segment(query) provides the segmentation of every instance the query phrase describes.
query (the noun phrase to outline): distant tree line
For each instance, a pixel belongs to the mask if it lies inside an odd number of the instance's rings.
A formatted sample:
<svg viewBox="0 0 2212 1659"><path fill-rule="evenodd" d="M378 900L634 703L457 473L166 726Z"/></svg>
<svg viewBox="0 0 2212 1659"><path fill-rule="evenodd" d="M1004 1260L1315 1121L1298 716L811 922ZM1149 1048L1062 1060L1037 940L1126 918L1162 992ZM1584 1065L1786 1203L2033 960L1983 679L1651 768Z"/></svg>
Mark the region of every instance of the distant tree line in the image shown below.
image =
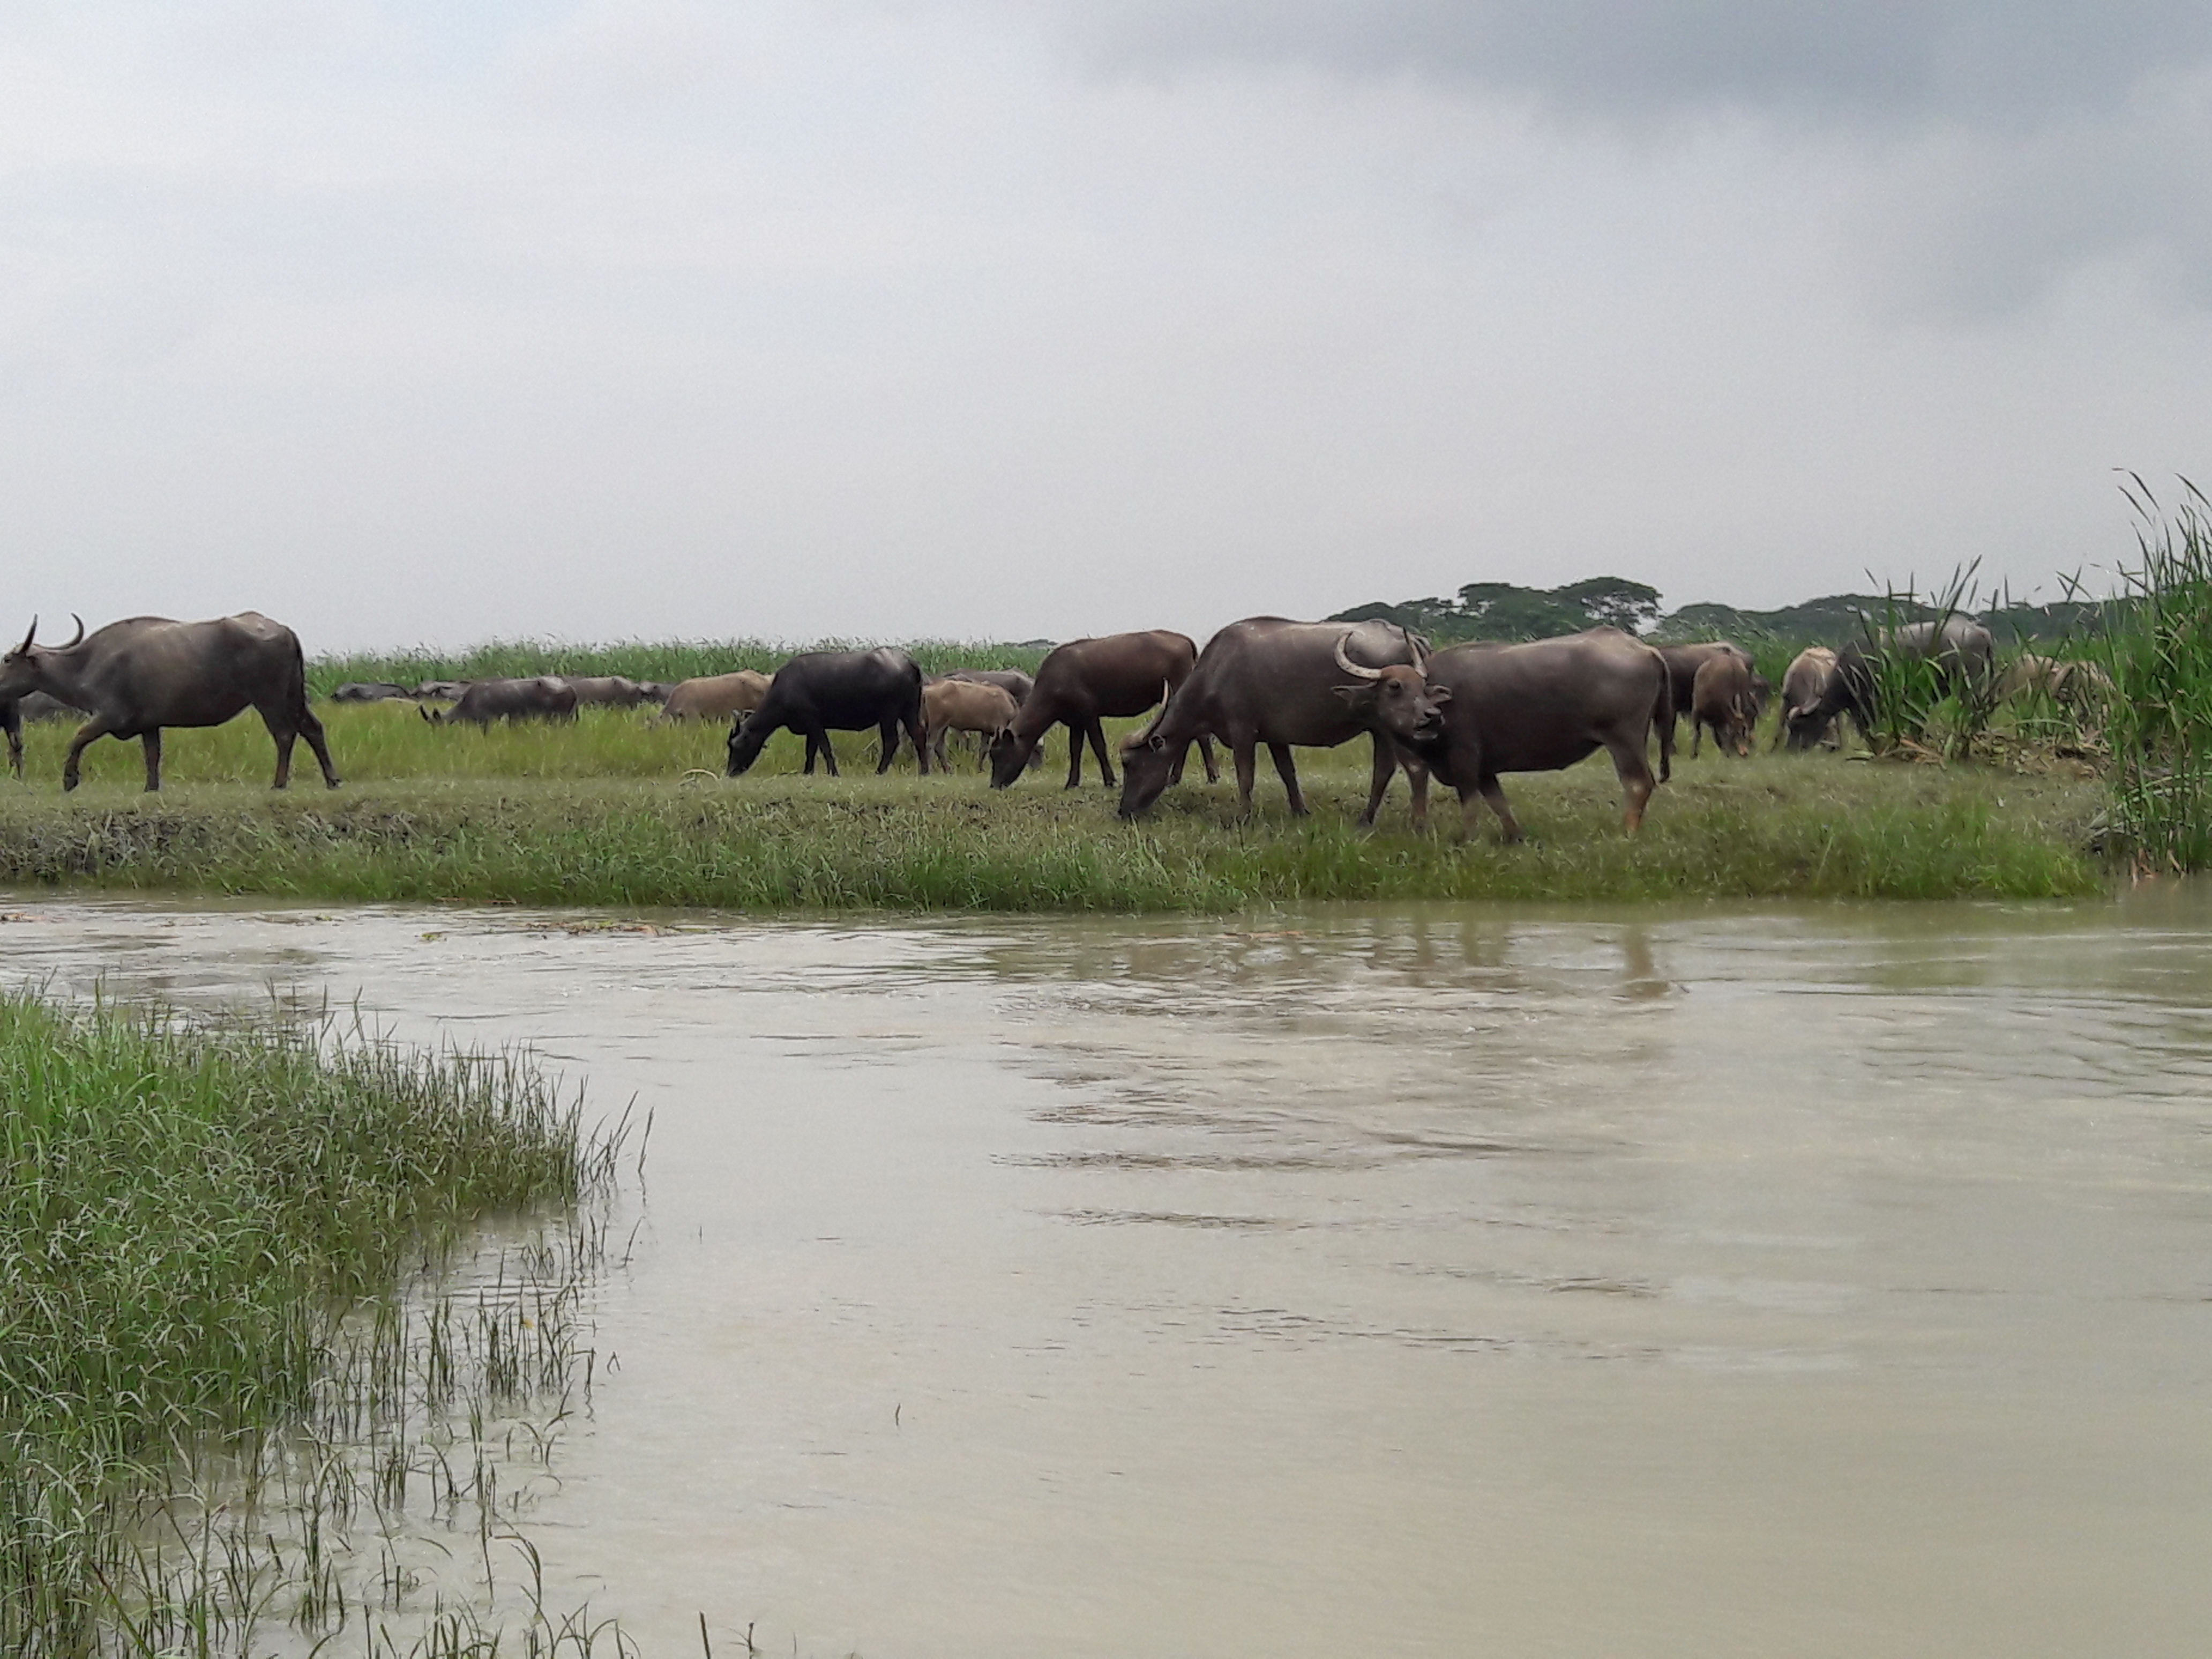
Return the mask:
<svg viewBox="0 0 2212 1659"><path fill-rule="evenodd" d="M1717 603L1693 604L1664 613L1657 589L1621 578L1600 575L1546 591L1500 582L1470 582L1452 597L1365 603L1334 614L1330 621L1390 621L1425 635L1436 646L1473 641L1507 641L1550 637L1607 624L1663 643L1724 637L1743 642L1839 645L1863 634L1869 622L1925 620L1937 615L1934 607L1910 597L1842 593L1771 611L1745 610ZM1990 627L2000 647L2034 642L2048 644L2096 630L2113 602L2067 601L2045 605L2004 604L1972 614Z"/></svg>

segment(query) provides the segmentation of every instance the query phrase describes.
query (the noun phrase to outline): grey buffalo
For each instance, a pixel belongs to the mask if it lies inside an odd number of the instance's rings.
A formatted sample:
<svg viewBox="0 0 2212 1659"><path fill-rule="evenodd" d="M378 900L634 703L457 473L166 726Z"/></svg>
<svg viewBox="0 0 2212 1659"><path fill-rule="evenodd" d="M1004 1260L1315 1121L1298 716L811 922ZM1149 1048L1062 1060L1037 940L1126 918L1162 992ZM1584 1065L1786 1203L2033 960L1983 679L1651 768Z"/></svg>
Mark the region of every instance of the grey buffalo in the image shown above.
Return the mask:
<svg viewBox="0 0 2212 1659"><path fill-rule="evenodd" d="M727 776L741 776L752 766L770 736L787 726L806 738L805 771L811 775L818 753L831 776L839 775L829 732L877 728L880 738L878 775L890 769L902 730L914 744L921 772L929 771L922 713L923 674L911 657L901 649L884 647L871 651L802 653L792 658L777 672L758 708L737 720L727 739Z"/></svg>
<svg viewBox="0 0 2212 1659"><path fill-rule="evenodd" d="M633 708L647 702L665 701L654 696L653 692L633 679L618 676L562 676L576 695L578 707L596 706Z"/></svg>
<svg viewBox="0 0 2212 1659"><path fill-rule="evenodd" d="M1430 656L1425 671L1431 696L1442 702L1438 723L1417 732L1405 746L1462 799L1463 824L1471 833L1474 799L1484 799L1498 817L1504 841L1518 841L1522 832L1498 781L1502 774L1564 769L1602 747L1609 753L1624 790L1626 828L1638 830L1655 786L1647 745L1656 726L1660 742L1660 781L1670 777L1674 714L1670 672L1656 650L1613 628L1599 628L1573 635L1513 645L1462 645Z"/></svg>
<svg viewBox="0 0 2212 1659"><path fill-rule="evenodd" d="M1210 732L1227 744L1234 757L1242 811L1251 811L1257 746L1266 744L1285 789L1291 811L1302 815L1307 811L1291 753L1292 746L1333 747L1367 732L1374 742L1372 786L1362 823L1372 823L1400 761L1394 739L1408 738L1436 720L1437 704L1424 680L1422 645L1403 629L1383 622L1308 623L1257 617L1231 624L1218 632L1156 720L1127 746L1121 815L1127 818L1145 813L1177 775L1189 744ZM1425 772L1410 769L1416 822L1425 817Z"/></svg>
<svg viewBox="0 0 2212 1659"><path fill-rule="evenodd" d="M36 645L36 618L21 644L0 659L0 703L40 692L87 712L88 718L71 740L62 772L64 792L76 787L82 749L102 736L141 738L149 792L160 789L162 728L220 726L250 707L259 713L276 747L274 788L287 787L295 740L307 738L329 787L338 785L321 724L308 707L302 649L293 630L253 611L210 621L187 623L143 617L112 623L87 637L81 619L73 641L60 648Z"/></svg>
<svg viewBox="0 0 2212 1659"><path fill-rule="evenodd" d="M469 723L487 728L496 720L514 723L528 720L574 720L578 700L574 687L559 677L485 678L466 684L451 710L421 708L422 718L434 725Z"/></svg>
<svg viewBox="0 0 2212 1659"><path fill-rule="evenodd" d="M1832 647L1813 645L1800 652L1786 669L1782 686L1783 719L1775 740L1778 747L1785 741L1792 750L1809 750L1824 743L1836 747L1832 715L1822 716L1820 710L1837 673L1838 654Z"/></svg>
<svg viewBox="0 0 2212 1659"><path fill-rule="evenodd" d="M994 740L991 750L993 788L1006 788L1017 781L1051 726L1065 724L1071 736L1067 788L1079 786L1083 746L1087 738L1108 787L1115 782L1102 720L1144 714L1175 692L1192 672L1198 649L1187 635L1160 629L1073 641L1058 646L1047 655L1012 726ZM1209 780L1218 777L1210 744L1202 735L1200 740Z"/></svg>
<svg viewBox="0 0 2212 1659"><path fill-rule="evenodd" d="M1703 734L1710 728L1719 748L1741 757L1748 757L1758 711L1753 675L1741 658L1726 653L1711 654L1696 671L1692 689L1692 757L1700 753Z"/></svg>
<svg viewBox="0 0 2212 1659"><path fill-rule="evenodd" d="M335 702L359 703L410 699L415 695L409 688L394 683L375 682L345 682L336 686L330 694L330 700Z"/></svg>
<svg viewBox="0 0 2212 1659"><path fill-rule="evenodd" d="M1934 665L1934 686L1939 695L1964 695L1991 684L1995 643L1988 629L1967 618L1953 615L1941 623L1922 622L1872 633L1867 639L1850 641L1838 652L1837 672L1810 717L1831 723L1840 714L1848 714L1863 739L1876 727L1880 718L1880 666L1888 659L1927 660Z"/></svg>

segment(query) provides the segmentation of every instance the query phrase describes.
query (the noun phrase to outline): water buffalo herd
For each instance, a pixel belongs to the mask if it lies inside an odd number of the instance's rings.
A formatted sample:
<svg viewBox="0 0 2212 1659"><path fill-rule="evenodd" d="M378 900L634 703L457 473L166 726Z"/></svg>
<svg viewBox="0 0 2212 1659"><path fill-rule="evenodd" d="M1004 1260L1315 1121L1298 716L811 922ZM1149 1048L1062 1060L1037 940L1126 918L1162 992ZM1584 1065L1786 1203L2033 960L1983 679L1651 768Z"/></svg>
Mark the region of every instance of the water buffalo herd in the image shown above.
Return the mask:
<svg viewBox="0 0 2212 1659"><path fill-rule="evenodd" d="M1086 743L1109 788L1116 781L1103 721L1152 715L1121 748L1121 816L1141 817L1181 775L1193 743L1216 781L1215 739L1229 749L1243 811L1251 811L1258 750L1267 749L1294 815L1307 812L1291 751L1370 738L1374 764L1363 823L1372 823L1396 772L1407 774L1414 823L1425 823L1431 777L1457 792L1468 829L1478 799L1493 811L1508 841L1521 832L1498 782L1503 774L1564 769L1602 748L1620 781L1626 827L1638 829L1656 785L1670 777L1677 717L1692 720L1693 755L1709 730L1723 751L1744 756L1771 689L1744 648L1726 641L1657 646L1611 628L1517 644L1466 644L1432 652L1419 636L1386 621L1304 623L1266 616L1229 623L1200 649L1185 635L1158 629L1075 641L1052 648L1033 677L1012 670L960 669L932 679L901 649L800 652L770 676L747 670L664 684L614 677L551 676L338 685L332 702L413 701L433 725L575 720L580 707L655 707L654 722L728 718L726 775L743 776L778 730L805 738L805 772L838 770L831 732L875 731L878 775L910 744L921 774L947 767L946 736L972 733L988 757L993 788L1008 788L1042 761L1042 741L1055 725L1069 732L1068 788L1079 787ZM149 791L160 787L162 728L218 725L252 707L276 744L275 787L286 787L295 739L305 737L330 787L339 784L321 723L309 708L302 648L292 630L254 612L200 623L132 617L53 647L37 644L37 623L0 661L0 725L20 777L22 719L82 713L62 770L64 790L76 787L82 750L101 736L141 739ZM1869 632L1838 649L1809 647L1785 671L1778 743L1802 750L1833 743L1846 716L1863 736L1875 727L1888 665L1917 660L1938 693L2041 696L2084 710L2111 689L2095 665L2023 654L1998 676L1989 630L1958 617Z"/></svg>

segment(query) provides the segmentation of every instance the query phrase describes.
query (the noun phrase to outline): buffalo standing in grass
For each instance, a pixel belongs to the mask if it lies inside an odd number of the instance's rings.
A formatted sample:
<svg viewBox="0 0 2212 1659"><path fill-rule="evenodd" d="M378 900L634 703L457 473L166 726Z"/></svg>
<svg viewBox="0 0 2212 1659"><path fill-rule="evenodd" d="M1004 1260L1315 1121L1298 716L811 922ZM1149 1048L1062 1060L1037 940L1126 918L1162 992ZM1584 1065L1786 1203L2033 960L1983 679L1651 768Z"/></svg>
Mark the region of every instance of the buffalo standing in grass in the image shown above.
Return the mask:
<svg viewBox="0 0 2212 1659"><path fill-rule="evenodd" d="M62 771L64 792L77 787L82 750L101 736L142 739L148 792L160 789L162 728L220 726L250 707L258 711L276 747L274 788L288 786L294 741L305 736L331 788L339 785L321 724L308 707L302 649L292 629L251 611L212 621L185 623L155 617L115 622L86 637L81 619L72 641L58 648L35 645L36 619L20 645L0 659L0 704L42 692L89 715L72 739Z"/></svg>
<svg viewBox="0 0 2212 1659"><path fill-rule="evenodd" d="M757 709L767 694L771 677L756 671L739 670L727 674L691 678L674 686L664 699L661 714L649 725L701 718L726 719Z"/></svg>
<svg viewBox="0 0 2212 1659"><path fill-rule="evenodd" d="M946 678L927 682L923 689L924 722L938 767L947 771L946 739L952 731L979 733L986 744L1010 728L1018 715L1018 706L1013 696L1003 687L975 680Z"/></svg>
<svg viewBox="0 0 2212 1659"><path fill-rule="evenodd" d="M623 676L562 677L576 693L578 706L598 706L631 708L649 701L660 701L645 686Z"/></svg>
<svg viewBox="0 0 2212 1659"><path fill-rule="evenodd" d="M926 775L929 769L922 715L922 672L910 656L902 650L887 647L866 652L811 652L793 656L776 673L758 708L736 721L728 738L727 776L741 776L752 766L770 736L787 726L806 737L805 774L812 775L817 752L832 776L839 775L829 732L878 728L880 738L878 775L890 769L902 729L914 743L921 771Z"/></svg>
<svg viewBox="0 0 2212 1659"><path fill-rule="evenodd" d="M1758 712L1753 676L1739 656L1715 653L1697 669L1692 684L1691 711L1693 733L1692 757L1700 753L1703 734L1710 727L1719 748L1741 757L1748 757Z"/></svg>
<svg viewBox="0 0 2212 1659"><path fill-rule="evenodd" d="M1070 765L1066 787L1079 787L1083 744L1087 738L1108 787L1114 784L1102 720L1143 714L1175 693L1192 672L1198 649L1189 637L1164 629L1073 641L1055 647L1045 659L1012 726L994 741L991 749L993 788L1010 787L1029 764L1043 737L1055 723L1067 726L1070 736ZM1218 776L1210 743L1203 735L1199 739L1210 781Z"/></svg>
<svg viewBox="0 0 2212 1659"><path fill-rule="evenodd" d="M1832 724L1839 715L1848 714L1863 741L1876 727L1880 720L1878 667L1893 653L1899 659L1932 662L1936 696L1965 696L1989 684L1993 672L1994 641L1988 629L1966 617L1952 615L1940 624L1923 621L1847 642L1838 653L1837 672L1808 719Z"/></svg>
<svg viewBox="0 0 2212 1659"><path fill-rule="evenodd" d="M503 720L512 724L527 720L573 720L576 718L577 695L573 686L558 676L520 678L499 678L479 680L466 685L451 710L420 708L423 720L434 725L473 723L488 729L493 722Z"/></svg>
<svg viewBox="0 0 2212 1659"><path fill-rule="evenodd" d="M1655 726L1660 738L1660 781L1670 777L1674 713L1668 668L1657 651L1614 628L1598 628L1577 635L1515 645L1464 645L1437 652L1425 664L1429 694L1442 705L1439 721L1417 732L1404 746L1461 797L1463 826L1471 834L1474 800L1479 795L1498 817L1505 842L1519 841L1522 833L1498 781L1504 773L1565 769L1602 747L1610 754L1624 790L1626 829L1638 830L1655 784L1647 750Z"/></svg>
<svg viewBox="0 0 2212 1659"><path fill-rule="evenodd" d="M1838 671L1838 653L1825 646L1810 646L1797 654L1785 672L1782 689L1783 718L1775 740L1778 747L1785 741L1792 750L1806 750L1825 744L1830 747L1838 746L1832 716L1823 716L1820 711Z"/></svg>
<svg viewBox="0 0 2212 1659"><path fill-rule="evenodd" d="M1655 647L1668 666L1672 702L1677 719L1693 716L1695 682L1698 671L1708 662L1717 658L1740 661L1747 676L1755 672L1755 663L1749 651L1726 640Z"/></svg>
<svg viewBox="0 0 2212 1659"><path fill-rule="evenodd" d="M1125 750L1121 817L1142 815L1178 775L1189 743L1211 732L1229 745L1236 764L1241 809L1251 812L1257 745L1268 747L1294 815L1307 811L1291 753L1291 746L1334 747L1364 732L1374 736L1373 781L1362 823L1372 823L1400 759L1393 738L1408 738L1436 720L1437 708L1424 682L1422 646L1403 629L1384 623L1300 623L1278 617L1256 617L1230 624L1213 635L1188 678L1148 729L1133 738ZM1425 772L1409 768L1416 823L1425 817Z"/></svg>
<svg viewBox="0 0 2212 1659"><path fill-rule="evenodd" d="M408 688L393 683L373 682L347 682L337 685L330 694L330 700L335 702L353 703L368 703L385 701L410 699L415 695Z"/></svg>

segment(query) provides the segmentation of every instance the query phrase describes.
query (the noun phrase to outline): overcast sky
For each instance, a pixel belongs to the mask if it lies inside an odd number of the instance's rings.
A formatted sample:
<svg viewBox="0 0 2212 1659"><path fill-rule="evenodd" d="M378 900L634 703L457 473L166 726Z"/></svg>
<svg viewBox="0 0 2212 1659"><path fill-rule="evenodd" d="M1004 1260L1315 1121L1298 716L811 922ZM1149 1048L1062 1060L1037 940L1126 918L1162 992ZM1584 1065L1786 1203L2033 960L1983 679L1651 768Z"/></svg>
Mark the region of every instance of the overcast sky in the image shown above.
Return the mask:
<svg viewBox="0 0 2212 1659"><path fill-rule="evenodd" d="M2212 480L2212 7L2152 0L1798 3L1776 0L860 0L420 4L315 0L0 3L0 562L15 611L202 617L252 606L294 623L311 650L502 636L1046 637L1328 611L1493 579L1547 586L1599 573L1650 581L1668 601L1771 605L1982 560L1982 573L2054 597L2054 572L2112 562L2132 545L2114 469Z"/></svg>

